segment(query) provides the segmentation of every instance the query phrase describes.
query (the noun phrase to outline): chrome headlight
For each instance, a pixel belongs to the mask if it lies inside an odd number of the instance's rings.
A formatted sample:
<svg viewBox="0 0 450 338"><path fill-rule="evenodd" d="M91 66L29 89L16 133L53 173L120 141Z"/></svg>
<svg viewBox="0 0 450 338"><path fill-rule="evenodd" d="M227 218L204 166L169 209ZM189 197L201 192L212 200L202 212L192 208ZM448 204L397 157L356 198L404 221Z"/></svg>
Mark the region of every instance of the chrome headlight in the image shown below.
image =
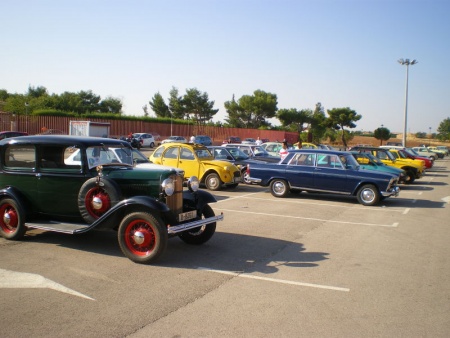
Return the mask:
<svg viewBox="0 0 450 338"><path fill-rule="evenodd" d="M171 196L174 192L174 183L172 179L170 178L168 178L164 180L161 185L164 192L167 196Z"/></svg>
<svg viewBox="0 0 450 338"><path fill-rule="evenodd" d="M188 180L187 184L188 188L191 192L195 192L199 190L199 187L200 183L197 177L195 176L191 176Z"/></svg>

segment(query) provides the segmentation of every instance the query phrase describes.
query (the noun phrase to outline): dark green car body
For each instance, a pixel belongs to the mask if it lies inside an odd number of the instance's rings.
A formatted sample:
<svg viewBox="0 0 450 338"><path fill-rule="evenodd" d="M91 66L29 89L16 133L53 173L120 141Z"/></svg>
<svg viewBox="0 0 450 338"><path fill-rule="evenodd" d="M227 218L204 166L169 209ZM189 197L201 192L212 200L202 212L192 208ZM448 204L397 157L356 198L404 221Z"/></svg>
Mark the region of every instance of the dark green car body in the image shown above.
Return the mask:
<svg viewBox="0 0 450 338"><path fill-rule="evenodd" d="M0 141L0 235L5 238L15 240L24 236L27 229L34 228L64 233L75 234L87 232L94 229L110 229L118 231L119 243L124 254L133 261L140 263L149 263L161 255L165 248L168 237L176 234L187 243L200 244L209 240L215 229L215 221L221 220L223 216L215 216L208 204L217 200L208 192L196 189L195 183L183 191L184 172L174 168L156 165L151 168L140 168L133 165L132 149L127 142L114 139L91 137L80 137L57 135L47 136L27 136L7 139ZM110 148L119 148L121 156L120 161L110 155Z"/></svg>

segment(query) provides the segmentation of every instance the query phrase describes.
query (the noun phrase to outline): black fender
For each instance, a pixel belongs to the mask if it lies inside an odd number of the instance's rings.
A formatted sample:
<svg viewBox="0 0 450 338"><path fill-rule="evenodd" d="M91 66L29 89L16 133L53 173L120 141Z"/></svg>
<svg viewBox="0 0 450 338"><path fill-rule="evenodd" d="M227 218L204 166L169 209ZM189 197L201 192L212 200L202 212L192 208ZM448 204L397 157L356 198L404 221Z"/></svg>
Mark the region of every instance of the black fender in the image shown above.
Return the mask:
<svg viewBox="0 0 450 338"><path fill-rule="evenodd" d="M31 217L32 211L31 204L24 194L23 195L20 191L13 187L6 187L8 188L1 189L0 192L0 198L11 198L15 200L17 202L18 206L21 210L20 210L23 215L25 215L25 221Z"/></svg>
<svg viewBox="0 0 450 338"><path fill-rule="evenodd" d="M110 209L101 217L91 224L89 229L98 228L98 229L105 228L112 228L114 229L118 227L121 219L128 213L136 211L145 211L153 213L160 216L166 221L167 216L163 216L171 213L171 211L167 205L154 198L147 196L135 196L121 201Z"/></svg>
<svg viewBox="0 0 450 338"><path fill-rule="evenodd" d="M196 207L196 209L201 210L202 210L204 206L210 203L214 203L217 202L216 198L210 193L207 191L203 190L199 190L196 192L191 192L187 190L183 190L183 200L184 202Z"/></svg>

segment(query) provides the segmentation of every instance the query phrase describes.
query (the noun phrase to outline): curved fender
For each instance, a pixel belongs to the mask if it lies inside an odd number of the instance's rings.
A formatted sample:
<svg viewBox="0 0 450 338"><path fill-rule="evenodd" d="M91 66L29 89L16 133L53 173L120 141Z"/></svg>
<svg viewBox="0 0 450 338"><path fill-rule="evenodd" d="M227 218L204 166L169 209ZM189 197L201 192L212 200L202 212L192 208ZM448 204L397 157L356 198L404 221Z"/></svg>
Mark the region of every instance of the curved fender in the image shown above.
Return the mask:
<svg viewBox="0 0 450 338"><path fill-rule="evenodd" d="M146 196L133 196L133 197L123 200L118 203L113 207L109 210L101 217L89 226L90 229L97 227L99 228L106 227L114 227L118 225L114 221L112 225L109 221L114 220L114 216L119 216L128 209L135 207L148 209L156 211L161 214L165 213L170 212L169 207L164 203L160 202L152 197Z"/></svg>
<svg viewBox="0 0 450 338"><path fill-rule="evenodd" d="M17 201L18 207L22 209L21 211L24 215L28 216L32 211L31 209L31 205L27 198L21 192L16 189L12 187L8 187L0 190L0 198L6 197L11 198Z"/></svg>
<svg viewBox="0 0 450 338"><path fill-rule="evenodd" d="M204 205L217 202L216 198L210 193L206 191L202 190L198 190L197 192L193 193L189 191L185 190L184 192L183 190L183 200L187 200L196 205L197 210L198 209L202 209Z"/></svg>

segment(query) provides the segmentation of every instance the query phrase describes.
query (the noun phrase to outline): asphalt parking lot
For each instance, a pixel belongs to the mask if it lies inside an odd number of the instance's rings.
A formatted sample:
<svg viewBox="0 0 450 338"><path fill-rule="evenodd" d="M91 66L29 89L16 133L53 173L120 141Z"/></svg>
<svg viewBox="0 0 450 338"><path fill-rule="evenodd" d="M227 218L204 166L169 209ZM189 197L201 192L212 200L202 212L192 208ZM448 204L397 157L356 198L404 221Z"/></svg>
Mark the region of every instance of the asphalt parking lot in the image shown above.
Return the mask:
<svg viewBox="0 0 450 338"><path fill-rule="evenodd" d="M121 254L114 234L97 233L80 238L34 231L23 242L11 242L0 239L0 290L2 337L32 336L143 337L447 337L450 330L450 252L449 247L450 159L439 160L423 178L408 186L401 186L400 197L386 199L377 207L362 207L354 198L304 193L283 199L274 198L266 188L246 185L214 192L218 202L212 205L216 213L224 212L225 220L218 223L217 232L209 242L201 246L188 246L176 238L170 240L167 252L156 265L146 266L133 263Z"/></svg>

